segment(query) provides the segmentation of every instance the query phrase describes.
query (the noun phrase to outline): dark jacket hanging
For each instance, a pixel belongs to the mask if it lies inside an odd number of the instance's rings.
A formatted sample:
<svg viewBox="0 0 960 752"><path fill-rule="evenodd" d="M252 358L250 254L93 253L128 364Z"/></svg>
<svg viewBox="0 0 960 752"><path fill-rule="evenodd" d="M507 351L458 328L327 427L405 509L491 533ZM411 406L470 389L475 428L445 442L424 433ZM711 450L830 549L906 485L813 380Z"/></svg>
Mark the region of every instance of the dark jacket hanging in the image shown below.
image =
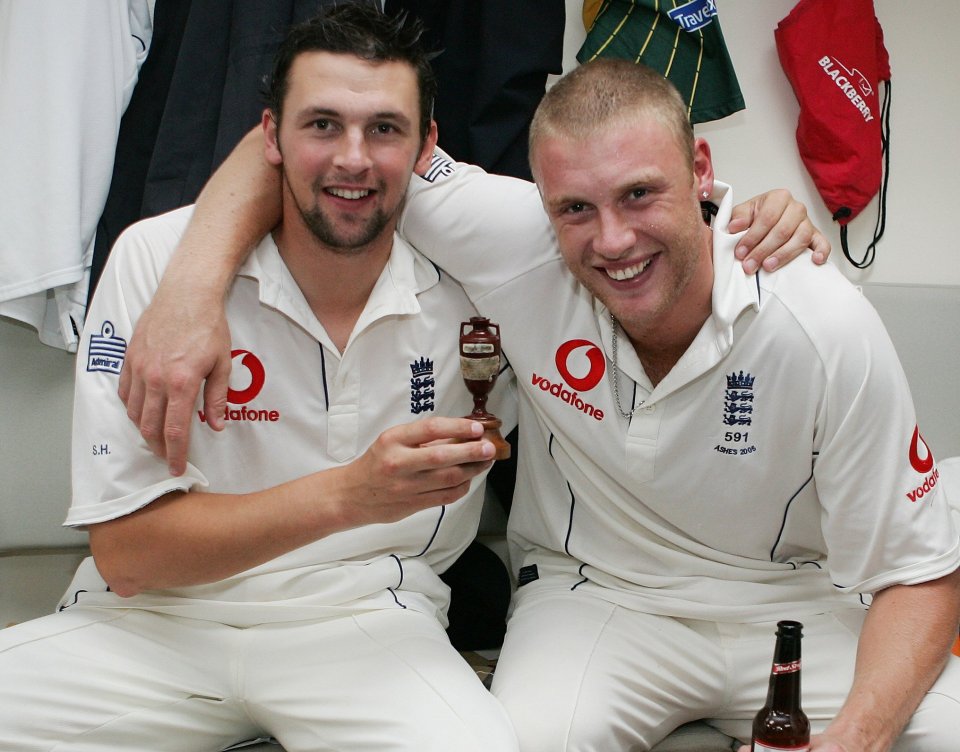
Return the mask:
<svg viewBox="0 0 960 752"><path fill-rule="evenodd" d="M427 46L442 53L432 61L440 87L434 115L440 130L440 146L457 160L474 163L491 172L530 179L527 152L528 125L545 89L548 74L559 74L562 69L563 41L566 9L563 0L537 0L531 3L510 0L386 0L387 13L405 9L421 18L428 30Z"/></svg>
<svg viewBox="0 0 960 752"><path fill-rule="evenodd" d="M263 79L271 70L273 57L289 26L315 15L322 7L335 4L336 0L156 0L154 42L121 123L110 190L97 231L88 298L92 296L109 251L119 234L134 221L192 203L208 178L239 141L259 121L263 108ZM377 0L351 0L355 2L373 2Z"/></svg>

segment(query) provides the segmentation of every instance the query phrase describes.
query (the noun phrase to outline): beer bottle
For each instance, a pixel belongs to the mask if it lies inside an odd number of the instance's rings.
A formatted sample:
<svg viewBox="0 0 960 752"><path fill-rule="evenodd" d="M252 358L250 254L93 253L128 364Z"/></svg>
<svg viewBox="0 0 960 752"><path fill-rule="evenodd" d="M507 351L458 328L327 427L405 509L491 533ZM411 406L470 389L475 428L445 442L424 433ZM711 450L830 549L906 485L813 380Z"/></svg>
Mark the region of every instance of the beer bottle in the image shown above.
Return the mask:
<svg viewBox="0 0 960 752"><path fill-rule="evenodd" d="M755 752L764 752L788 750L792 752L806 752L809 748L810 731L808 718L802 710L800 701L801 689L800 677L802 624L795 621L779 621L778 625L773 662L765 706L756 715L753 724L751 749Z"/></svg>

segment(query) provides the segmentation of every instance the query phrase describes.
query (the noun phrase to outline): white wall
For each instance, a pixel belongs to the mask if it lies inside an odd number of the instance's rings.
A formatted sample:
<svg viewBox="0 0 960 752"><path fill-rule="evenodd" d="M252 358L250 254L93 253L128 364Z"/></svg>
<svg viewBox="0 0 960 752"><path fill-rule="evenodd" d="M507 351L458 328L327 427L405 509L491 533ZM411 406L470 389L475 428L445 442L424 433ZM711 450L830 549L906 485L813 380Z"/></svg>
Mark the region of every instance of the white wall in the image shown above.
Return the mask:
<svg viewBox="0 0 960 752"><path fill-rule="evenodd" d="M960 215L951 178L960 161L960 140L955 137L960 117L960 81L949 33L960 25L960 4L953 0L926 0L921 4L890 0L875 0L893 70L892 163L886 236L880 245L874 267L859 274L840 256L838 234L798 157L794 136L798 106L776 56L772 30L794 5L793 0L717 0L724 32L748 108L726 119L697 127L712 145L719 177L734 184L740 197L783 185L806 202L819 226L828 232L835 247L834 259L857 283L960 285L960 248L951 229ZM5 529L58 525L69 501L69 435L73 356L40 344L34 332L0 318L0 550L4 547ZM939 346L955 352L960 344L957 321L927 320L921 314L918 324L940 334ZM872 233L875 204L850 226L853 249L863 249ZM568 60L578 45L581 0L568 0L571 23ZM960 453L960 417L952 422L937 416L952 453ZM24 502L44 509L28 523L19 511ZM955 385L957 373L947 371L942 378ZM79 540L75 533L63 533L65 543Z"/></svg>
<svg viewBox="0 0 960 752"><path fill-rule="evenodd" d="M798 156L795 139L798 105L777 57L772 31L795 4L789 0L722 0L718 4L725 37L745 98L747 110L699 130L715 149L718 173L734 183L743 197L771 186L787 186L812 209L818 226L828 231L837 252L837 261L853 280L866 283L960 284L957 234L949 230L957 214L951 177L960 161L960 141L955 136L960 116L960 72L950 61L956 45L947 34L960 23L960 5L953 0L926 0L920 5L899 0L874 0L891 63L891 162L886 233L878 246L875 264L864 272L857 272L839 252L839 234ZM858 258L873 236L877 205L876 198L850 225L851 250Z"/></svg>
<svg viewBox="0 0 960 752"><path fill-rule="evenodd" d="M24 325L0 317L0 553L15 539L19 545L34 546L48 540L63 520L69 501L70 434L74 356L60 350L40 344L35 331ZM75 532L64 530L55 534L62 545L80 545L85 539Z"/></svg>

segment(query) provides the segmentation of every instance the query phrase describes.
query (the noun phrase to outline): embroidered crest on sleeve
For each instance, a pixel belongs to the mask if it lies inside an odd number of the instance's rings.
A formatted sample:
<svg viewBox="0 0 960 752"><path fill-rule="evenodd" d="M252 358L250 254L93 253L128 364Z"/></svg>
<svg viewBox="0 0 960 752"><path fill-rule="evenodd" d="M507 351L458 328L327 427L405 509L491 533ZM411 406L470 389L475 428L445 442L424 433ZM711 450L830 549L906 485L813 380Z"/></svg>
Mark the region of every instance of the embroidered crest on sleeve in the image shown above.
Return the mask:
<svg viewBox="0 0 960 752"><path fill-rule="evenodd" d="M435 182L438 178L452 174L455 170L455 163L449 159L434 153L431 159L430 165L423 177L423 179L429 182Z"/></svg>
<svg viewBox="0 0 960 752"><path fill-rule="evenodd" d="M99 334L91 334L88 347L88 353L86 370L90 372L101 371L119 375L124 361L127 344L126 340L114 335L114 325L109 321L104 320Z"/></svg>

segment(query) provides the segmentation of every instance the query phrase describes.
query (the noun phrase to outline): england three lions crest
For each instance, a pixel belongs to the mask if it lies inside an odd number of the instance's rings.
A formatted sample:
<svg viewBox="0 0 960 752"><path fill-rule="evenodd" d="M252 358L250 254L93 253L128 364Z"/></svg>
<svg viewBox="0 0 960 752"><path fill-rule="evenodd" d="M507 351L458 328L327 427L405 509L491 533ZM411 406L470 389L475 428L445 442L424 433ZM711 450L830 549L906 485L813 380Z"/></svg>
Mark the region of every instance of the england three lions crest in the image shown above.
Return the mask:
<svg viewBox="0 0 960 752"><path fill-rule="evenodd" d="M411 413L418 415L435 409L435 389L434 362L430 359L422 357L410 364L411 375L410 384L410 399Z"/></svg>
<svg viewBox="0 0 960 752"><path fill-rule="evenodd" d="M745 373L741 370L737 373L732 373L726 376L726 388L724 398L724 424L730 426L748 426L752 424L752 416L754 408L754 378L750 373Z"/></svg>

